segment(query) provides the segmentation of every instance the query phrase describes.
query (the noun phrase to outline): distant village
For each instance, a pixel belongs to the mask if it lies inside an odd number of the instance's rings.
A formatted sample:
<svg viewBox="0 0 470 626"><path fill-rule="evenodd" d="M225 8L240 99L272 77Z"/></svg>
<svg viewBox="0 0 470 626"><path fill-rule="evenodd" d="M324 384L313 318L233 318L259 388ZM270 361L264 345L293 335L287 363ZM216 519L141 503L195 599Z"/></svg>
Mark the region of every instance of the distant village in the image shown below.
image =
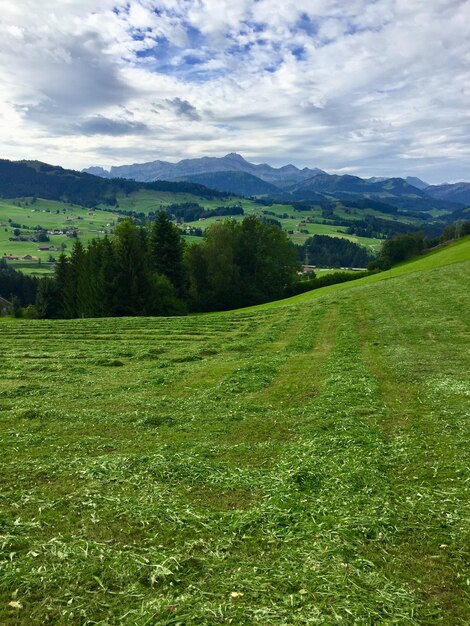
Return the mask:
<svg viewBox="0 0 470 626"><path fill-rule="evenodd" d="M84 221L84 216L77 215L73 217L68 216L64 220L69 224L64 228L43 229L40 225L32 226L17 223L10 219L5 223L0 222L0 227L12 229L12 236L8 237L8 241L13 242L21 242L38 243L37 252L57 252L61 253L67 248L66 244L55 245L51 242L51 238L58 237L65 237L69 239L75 239L83 234L82 230L71 223L75 221ZM23 255L8 253L4 252L2 259L10 261L21 261L40 262L40 256L29 253ZM94 231L97 235L106 235L112 233L111 224L107 224L107 227ZM51 213L51 209L42 209L42 213ZM94 211L88 211L88 217L94 217ZM32 212L39 212L39 209L33 209ZM23 206L20 202L18 206Z"/></svg>

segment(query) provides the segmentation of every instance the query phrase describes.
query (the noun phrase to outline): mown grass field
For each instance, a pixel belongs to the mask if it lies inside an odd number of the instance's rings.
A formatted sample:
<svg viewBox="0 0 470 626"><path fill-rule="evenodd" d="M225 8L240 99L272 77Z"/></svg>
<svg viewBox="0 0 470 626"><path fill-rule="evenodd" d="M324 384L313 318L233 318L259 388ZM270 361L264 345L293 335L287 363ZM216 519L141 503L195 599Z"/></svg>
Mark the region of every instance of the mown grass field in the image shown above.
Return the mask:
<svg viewBox="0 0 470 626"><path fill-rule="evenodd" d="M468 240L392 271L392 278L344 285L341 292L324 290L263 309L180 318L53 321L0 320L0 440L2 469L0 473L0 623L7 625L75 624L80 625L308 625L467 625L470 621L468 426L470 394L469 307L470 244Z"/></svg>

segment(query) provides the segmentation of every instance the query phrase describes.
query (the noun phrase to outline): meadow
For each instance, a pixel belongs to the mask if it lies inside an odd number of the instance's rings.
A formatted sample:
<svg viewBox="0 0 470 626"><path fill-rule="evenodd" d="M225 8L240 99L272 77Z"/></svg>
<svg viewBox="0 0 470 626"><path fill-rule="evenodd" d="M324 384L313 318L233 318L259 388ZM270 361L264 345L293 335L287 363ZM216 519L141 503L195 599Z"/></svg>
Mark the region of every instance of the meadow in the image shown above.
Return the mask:
<svg viewBox="0 0 470 626"><path fill-rule="evenodd" d="M26 241L10 241L14 228L11 223L20 225L21 234L28 237L36 234L33 228L39 225L46 230L65 230L71 227L79 229L81 241L86 244L93 238L102 236L103 231L112 231L120 216L108 206L102 205L95 210L68 203L42 199L22 198L18 199L0 199L0 256L18 256L20 261L11 261L12 266L26 273L41 275L51 271L52 266L48 265L50 256L57 258L61 251L39 251L39 246L51 246L58 249L64 243L66 255L72 250L73 240L64 235L50 235L50 241L41 243ZM142 190L127 196L123 194L118 197L119 210L147 214L156 213L172 204L196 203L209 210L222 206L231 206L241 202L245 214L275 218L280 222L283 230L290 232L291 239L297 244L302 244L314 234L342 237L369 248L373 252L378 252L384 240L347 234L347 227L324 223L320 206L313 205L309 211L297 211L290 205L275 204L265 207L247 198L208 199L189 194ZM390 220L393 216L369 209L346 213L340 205L335 211L335 217L356 220L367 214ZM226 219L222 217L213 217L188 223L189 226L205 229L215 222ZM401 216L399 220L412 226L421 225L420 220ZM184 236L188 242L200 242L200 237ZM24 255L36 257L34 261L21 262ZM244 216L236 216L232 219L242 220Z"/></svg>
<svg viewBox="0 0 470 626"><path fill-rule="evenodd" d="M387 272L261 307L225 313L176 318L136 318L58 321L0 319L0 448L0 623L7 625L216 625L465 625L470 622L468 427L470 389L469 304L470 243L470 238Z"/></svg>
<svg viewBox="0 0 470 626"><path fill-rule="evenodd" d="M34 228L39 225L46 230L65 230L71 227L80 229L80 238L85 244L93 238L102 236L100 231L113 229L118 216L114 213L105 210L91 211L85 207L49 200L38 199L33 203L28 199L14 200L0 199L0 256L10 255L20 257L20 262L13 261L12 266L24 272L42 274L51 269L48 261L50 256L58 257L61 251L41 251L37 249L41 246L60 248L63 243L66 247L65 254L70 253L73 245L73 240L65 235L50 235L50 242L10 241L14 228L9 221L20 225L19 229L22 235L27 237L36 235ZM27 255L36 257L35 262L21 262L21 257Z"/></svg>

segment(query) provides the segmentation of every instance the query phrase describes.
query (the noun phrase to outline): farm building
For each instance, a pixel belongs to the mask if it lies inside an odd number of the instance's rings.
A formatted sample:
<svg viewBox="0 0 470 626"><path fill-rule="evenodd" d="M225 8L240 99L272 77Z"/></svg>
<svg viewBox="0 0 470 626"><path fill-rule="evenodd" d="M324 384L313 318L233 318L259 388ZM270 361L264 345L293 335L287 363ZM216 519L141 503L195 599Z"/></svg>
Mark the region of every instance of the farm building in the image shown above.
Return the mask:
<svg viewBox="0 0 470 626"><path fill-rule="evenodd" d="M0 296L0 316L2 316L9 315L13 313L13 304L9 301L5 299Z"/></svg>

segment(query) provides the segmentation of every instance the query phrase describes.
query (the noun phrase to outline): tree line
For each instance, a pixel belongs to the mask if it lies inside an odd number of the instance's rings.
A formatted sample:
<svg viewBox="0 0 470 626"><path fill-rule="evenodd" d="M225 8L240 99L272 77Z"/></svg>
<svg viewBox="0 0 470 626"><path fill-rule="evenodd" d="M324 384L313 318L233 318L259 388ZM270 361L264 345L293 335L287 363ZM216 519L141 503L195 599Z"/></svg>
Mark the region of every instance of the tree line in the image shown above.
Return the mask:
<svg viewBox="0 0 470 626"><path fill-rule="evenodd" d="M61 254L52 277L39 279L29 277L11 268L4 260L0 260L0 296L14 302L14 311L27 317L65 318L85 317L151 315L179 315L190 312L232 309L277 299L344 280L353 280L362 274L334 274L318 278L310 275L308 280L300 280L297 273L301 261L313 265L363 267L369 258L365 249L344 239L316 235L296 249L283 231L274 225L250 216L239 222L230 219L208 227L201 244L185 245L178 229L170 220L166 212L161 211L152 223L142 226L129 219L120 221L113 236L91 241L86 248L78 238L69 257ZM427 239L423 233L401 234L384 242L380 255L368 265L369 271L381 271L447 241L470 235L470 221L460 220L447 226L438 238Z"/></svg>
<svg viewBox="0 0 470 626"><path fill-rule="evenodd" d="M298 246L299 259L306 265L313 265L319 267L335 268L346 267L366 268L371 260L370 254L366 248L344 238L324 235L315 235L307 239L303 246Z"/></svg>
<svg viewBox="0 0 470 626"><path fill-rule="evenodd" d="M142 227L127 218L117 225L113 237L93 240L85 247L80 240L76 240L69 258L62 254L58 259L53 278L43 278L39 283L36 301L38 316L48 318L156 315L180 315L192 311L222 310L241 307L277 299L289 294L297 277L298 262L295 249L285 233L275 226L250 216L239 222L231 220L211 225L202 243L185 245L178 229L170 220L166 212L161 211L151 225Z"/></svg>
<svg viewBox="0 0 470 626"><path fill-rule="evenodd" d="M368 266L370 270L387 270L398 263L419 255L441 244L470 235L470 221L460 220L446 226L439 237L431 238L427 238L423 232L406 233L398 235L385 241L377 258L371 262Z"/></svg>
<svg viewBox="0 0 470 626"><path fill-rule="evenodd" d="M0 296L6 299L11 300L16 299L20 307L24 307L35 302L38 284L39 280L34 277L28 276L20 272L16 271L8 265L4 259L0 257Z"/></svg>

